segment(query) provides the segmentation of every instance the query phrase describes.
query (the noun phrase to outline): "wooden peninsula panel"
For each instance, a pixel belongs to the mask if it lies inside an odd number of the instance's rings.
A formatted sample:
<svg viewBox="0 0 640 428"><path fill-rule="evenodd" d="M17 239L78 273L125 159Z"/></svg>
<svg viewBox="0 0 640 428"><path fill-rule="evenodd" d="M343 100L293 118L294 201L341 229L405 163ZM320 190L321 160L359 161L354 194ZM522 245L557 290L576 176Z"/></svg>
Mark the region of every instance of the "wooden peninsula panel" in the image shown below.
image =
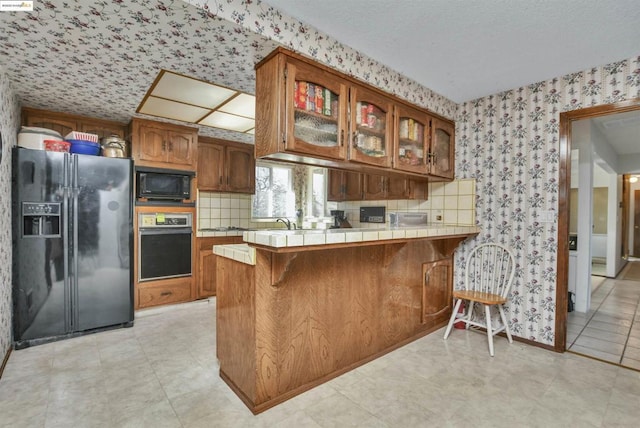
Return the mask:
<svg viewBox="0 0 640 428"><path fill-rule="evenodd" d="M425 280L423 264L440 261L450 269L453 252L459 243L470 235L462 236L362 243L358 246L332 247L300 247L300 251L279 252L256 247L255 266L224 257L218 258L217 345L221 376L255 414L446 325L450 313L450 303L442 296L447 296L452 285L452 275L432 275L429 284Z"/></svg>

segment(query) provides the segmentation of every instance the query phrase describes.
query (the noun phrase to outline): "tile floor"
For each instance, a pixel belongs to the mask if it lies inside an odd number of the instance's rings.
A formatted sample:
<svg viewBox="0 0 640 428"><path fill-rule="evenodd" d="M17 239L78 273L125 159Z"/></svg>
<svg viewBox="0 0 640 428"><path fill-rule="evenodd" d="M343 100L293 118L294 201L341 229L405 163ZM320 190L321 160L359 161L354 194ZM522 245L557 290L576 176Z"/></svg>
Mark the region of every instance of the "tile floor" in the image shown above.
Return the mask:
<svg viewBox="0 0 640 428"><path fill-rule="evenodd" d="M615 279L592 277L592 286L591 309L586 313L572 312L568 314L567 327L567 347L571 351L590 356L635 369L640 371L640 282L620 279ZM623 278L627 267L619 273L618 278Z"/></svg>
<svg viewBox="0 0 640 428"><path fill-rule="evenodd" d="M636 426L640 415L640 373L569 353L560 354L516 342L510 345L504 338L496 338L496 355L492 359L488 354L485 335L475 332L456 329L445 342L440 330L256 416L251 413L219 378L215 354L215 305L213 301L186 304L138 316L134 327L91 335L13 352L0 383L0 427L23 427L304 427L589 427Z"/></svg>

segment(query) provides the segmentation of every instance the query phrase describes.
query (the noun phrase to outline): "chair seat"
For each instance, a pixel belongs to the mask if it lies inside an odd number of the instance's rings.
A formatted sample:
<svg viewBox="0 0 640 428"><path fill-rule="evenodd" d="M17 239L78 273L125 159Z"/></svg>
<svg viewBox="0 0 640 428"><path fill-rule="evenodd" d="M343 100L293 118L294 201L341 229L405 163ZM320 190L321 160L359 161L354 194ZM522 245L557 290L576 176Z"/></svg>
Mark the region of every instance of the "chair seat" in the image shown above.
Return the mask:
<svg viewBox="0 0 640 428"><path fill-rule="evenodd" d="M470 300L484 304L489 305L503 304L508 300L499 295L490 293L468 290L453 290L453 297L465 300Z"/></svg>

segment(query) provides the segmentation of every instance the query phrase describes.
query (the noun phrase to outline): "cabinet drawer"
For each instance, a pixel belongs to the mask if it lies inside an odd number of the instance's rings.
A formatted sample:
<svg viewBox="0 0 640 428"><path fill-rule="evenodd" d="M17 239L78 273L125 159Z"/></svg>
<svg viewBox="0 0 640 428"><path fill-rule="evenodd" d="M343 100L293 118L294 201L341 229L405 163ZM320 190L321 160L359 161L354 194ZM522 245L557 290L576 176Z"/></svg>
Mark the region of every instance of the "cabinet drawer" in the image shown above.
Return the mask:
<svg viewBox="0 0 640 428"><path fill-rule="evenodd" d="M182 282L167 284L159 284L139 287L139 306L140 308L167 304L187 301L191 300L191 281L187 282Z"/></svg>

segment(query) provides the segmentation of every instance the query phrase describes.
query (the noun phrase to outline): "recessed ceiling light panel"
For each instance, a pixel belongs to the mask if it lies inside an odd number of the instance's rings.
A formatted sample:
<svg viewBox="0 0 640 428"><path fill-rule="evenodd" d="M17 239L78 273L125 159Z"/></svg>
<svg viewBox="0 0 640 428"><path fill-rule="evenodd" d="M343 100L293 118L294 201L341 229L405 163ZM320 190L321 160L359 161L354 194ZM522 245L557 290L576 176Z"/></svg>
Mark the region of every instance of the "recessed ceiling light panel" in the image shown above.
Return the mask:
<svg viewBox="0 0 640 428"><path fill-rule="evenodd" d="M208 113L209 110L203 108L151 96L146 101L139 110L140 113L193 123Z"/></svg>
<svg viewBox="0 0 640 428"><path fill-rule="evenodd" d="M165 72L160 79L150 95L202 107L212 109L218 106L238 92L236 91L202 81L168 72Z"/></svg>
<svg viewBox="0 0 640 428"><path fill-rule="evenodd" d="M255 124L253 119L246 118L217 111L209 115L198 123L200 124L220 128L234 131L243 132L254 128Z"/></svg>
<svg viewBox="0 0 640 428"><path fill-rule="evenodd" d="M241 94L231 100L220 107L219 110L220 111L254 119L255 117L255 96L247 94Z"/></svg>
<svg viewBox="0 0 640 428"><path fill-rule="evenodd" d="M255 96L244 93L162 69L137 110L139 113L239 132L245 132L252 131L255 127Z"/></svg>

